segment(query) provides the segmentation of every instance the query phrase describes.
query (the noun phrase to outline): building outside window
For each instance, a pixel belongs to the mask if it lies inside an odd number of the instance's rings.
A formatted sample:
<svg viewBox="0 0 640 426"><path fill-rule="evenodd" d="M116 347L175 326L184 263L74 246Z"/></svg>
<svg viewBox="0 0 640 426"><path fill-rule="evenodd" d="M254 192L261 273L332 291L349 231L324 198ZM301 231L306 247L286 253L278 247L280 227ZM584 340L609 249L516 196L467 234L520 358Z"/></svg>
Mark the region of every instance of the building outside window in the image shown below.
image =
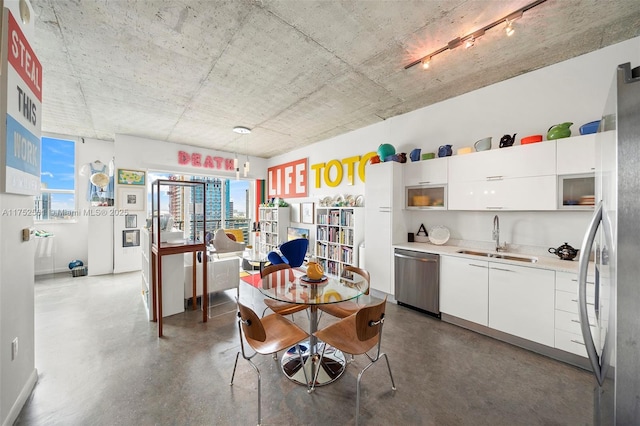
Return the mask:
<svg viewBox="0 0 640 426"><path fill-rule="evenodd" d="M76 206L75 199L75 142L71 140L42 137L41 144L41 193L35 197L35 221L58 221L75 219Z"/></svg>

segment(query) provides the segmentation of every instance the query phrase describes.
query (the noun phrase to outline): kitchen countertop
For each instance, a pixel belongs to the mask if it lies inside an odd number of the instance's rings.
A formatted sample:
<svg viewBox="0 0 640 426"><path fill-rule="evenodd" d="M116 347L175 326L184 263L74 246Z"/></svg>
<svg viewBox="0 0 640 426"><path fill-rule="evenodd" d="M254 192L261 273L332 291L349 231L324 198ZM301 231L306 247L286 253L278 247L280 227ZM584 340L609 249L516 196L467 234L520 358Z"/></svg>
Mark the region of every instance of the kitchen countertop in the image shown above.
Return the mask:
<svg viewBox="0 0 640 426"><path fill-rule="evenodd" d="M519 251L501 251L500 254L506 255L536 257L537 262L528 262L480 256L458 253L461 250L470 250L488 252L495 252L495 249L489 249L486 247L475 247L472 245L465 245L464 240L457 244L451 244L439 245L423 242L411 242L394 244L393 248L403 249L435 254L452 256L476 260L481 260L536 268L563 272L578 273L578 257L572 261L561 260L555 256L549 256ZM592 274L594 270L594 263L590 262L589 269L589 273Z"/></svg>

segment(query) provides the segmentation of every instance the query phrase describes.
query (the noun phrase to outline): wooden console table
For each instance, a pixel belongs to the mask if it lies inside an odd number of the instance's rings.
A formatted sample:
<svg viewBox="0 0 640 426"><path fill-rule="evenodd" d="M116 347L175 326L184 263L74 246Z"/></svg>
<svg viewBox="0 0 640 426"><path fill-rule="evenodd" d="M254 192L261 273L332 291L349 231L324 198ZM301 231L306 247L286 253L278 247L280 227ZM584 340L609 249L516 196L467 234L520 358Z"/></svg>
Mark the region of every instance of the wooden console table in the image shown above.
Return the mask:
<svg viewBox="0 0 640 426"><path fill-rule="evenodd" d="M196 294L196 253L201 252L206 253L206 246L204 242L194 241L190 241L183 244L176 244L160 243L160 247L157 243L152 244L151 257L152 281L154 290L152 299L153 309L153 321L158 321L158 337L163 337L162 292L162 257L165 255L171 255L185 253L192 253L194 266L192 276L193 293L192 300L193 309L195 309L197 297ZM207 262L202 262L203 282L203 295L208 294L207 279ZM201 303L203 314L203 322L207 322L208 298L203 296Z"/></svg>

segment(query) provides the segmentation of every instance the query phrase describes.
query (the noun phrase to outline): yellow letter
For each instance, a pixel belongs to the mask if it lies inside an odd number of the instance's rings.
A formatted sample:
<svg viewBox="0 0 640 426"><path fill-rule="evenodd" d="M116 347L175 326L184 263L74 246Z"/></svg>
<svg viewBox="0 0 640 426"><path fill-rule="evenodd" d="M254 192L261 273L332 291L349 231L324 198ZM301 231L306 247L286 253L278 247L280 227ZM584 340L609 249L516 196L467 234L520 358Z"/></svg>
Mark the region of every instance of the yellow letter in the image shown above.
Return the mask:
<svg viewBox="0 0 640 426"><path fill-rule="evenodd" d="M364 183L365 182L365 167L370 159L374 156L377 155L377 152L369 152L361 157L360 162L358 168L358 172L360 180Z"/></svg>
<svg viewBox="0 0 640 426"><path fill-rule="evenodd" d="M339 161L334 159L329 161L326 166L324 174L325 180L328 186L333 187L338 186L341 182L343 175L343 170L342 165ZM332 166L335 166L337 172L336 179L332 181L330 174Z"/></svg>
<svg viewBox="0 0 640 426"><path fill-rule="evenodd" d="M320 188L321 186L321 171L323 167L324 169L325 163L319 163L311 166L311 169L316 172L315 175L315 188Z"/></svg>
<svg viewBox="0 0 640 426"><path fill-rule="evenodd" d="M352 157L344 158L342 161L343 164L347 166L347 171L348 185L353 185L354 183L354 163L358 161L361 158L358 156L354 156Z"/></svg>

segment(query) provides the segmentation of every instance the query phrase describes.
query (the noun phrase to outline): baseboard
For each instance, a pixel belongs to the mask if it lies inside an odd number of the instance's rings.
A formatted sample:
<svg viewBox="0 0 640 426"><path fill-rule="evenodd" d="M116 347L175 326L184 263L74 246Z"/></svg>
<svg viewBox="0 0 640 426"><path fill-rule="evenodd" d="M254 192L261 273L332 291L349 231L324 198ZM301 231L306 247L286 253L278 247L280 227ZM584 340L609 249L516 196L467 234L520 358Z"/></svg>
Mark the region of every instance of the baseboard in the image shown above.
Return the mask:
<svg viewBox="0 0 640 426"><path fill-rule="evenodd" d="M18 397L11 408L7 416L4 420L2 424L4 426L9 426L14 424L27 400L30 396L37 382L38 378L38 373L36 368L34 368Z"/></svg>

